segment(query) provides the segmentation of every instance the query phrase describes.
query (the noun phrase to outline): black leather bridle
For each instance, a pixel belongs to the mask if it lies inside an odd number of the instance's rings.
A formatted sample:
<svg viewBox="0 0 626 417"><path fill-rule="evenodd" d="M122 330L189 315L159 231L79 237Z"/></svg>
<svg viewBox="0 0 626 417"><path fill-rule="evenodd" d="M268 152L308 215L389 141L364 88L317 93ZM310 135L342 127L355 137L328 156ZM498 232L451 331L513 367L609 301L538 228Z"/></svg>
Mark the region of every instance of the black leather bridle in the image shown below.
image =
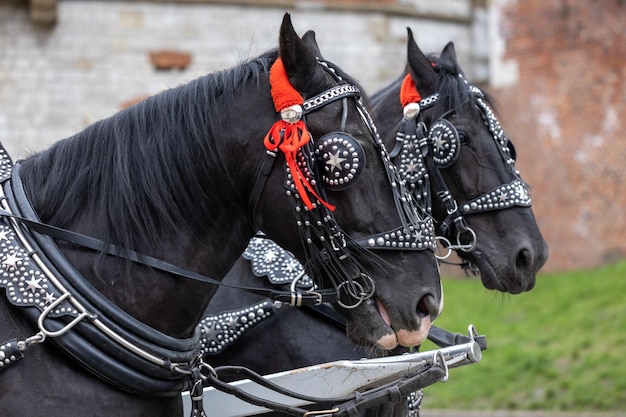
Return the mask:
<svg viewBox="0 0 626 417"><path fill-rule="evenodd" d="M318 194L324 197L326 188L345 189L358 179L356 174L364 167L355 165L353 172L355 176L338 183L324 177L318 165L324 154L320 149L326 149L325 143L339 144L347 143L354 148L360 148L359 143L345 131L348 99L354 100L360 116L369 129L371 139L383 162L393 195L401 225L394 229L356 240L352 239L344 233L338 224L332 211L323 205L317 203L313 209L306 209L300 200L291 179L292 174L285 163L286 180L285 185L287 194L296 199L296 220L309 262L305 266L309 276L319 283L321 279L314 279L321 274L333 281L336 297L335 301L345 308L355 308L363 301L373 296L375 289L375 282L357 263L353 252L367 250L401 250L418 251L435 249L434 227L430 216L424 216L425 210L414 200L389 155L368 112L361 100L359 88L346 83L328 62L319 61L321 66L340 84L304 102L302 109L303 117L310 115L329 103L341 100L343 105L343 114L340 130L326 135L308 144L299 154L299 162L310 177ZM268 176L274 166L277 156L275 152L268 151L257 172L248 205L255 225L256 208ZM357 152L358 157L364 165L364 152Z"/></svg>
<svg viewBox="0 0 626 417"><path fill-rule="evenodd" d="M446 113L428 127L424 120L423 111L433 106L440 98L438 93L429 96L416 103L411 103L406 107L413 106L411 111L404 110L405 116L396 137L396 143L390 154L392 158L403 157L417 161L418 168L408 172L406 161L400 160L400 172L410 185L412 191L427 207L431 207L430 192L430 180L446 210L447 215L438 226L438 240L443 240L448 250L474 251L477 235L467 223L465 216L486 211L501 210L516 206L531 207L531 200L528 193L529 187L522 179L520 173L515 167L515 157L512 143L505 134L492 110L486 101L484 93L478 88L468 83L464 77L459 74L478 108L495 142L506 167L512 173L514 180L509 183L504 184L460 205L453 195L443 177L441 170L455 162L462 147L462 143L453 124L445 119ZM454 230L457 236L451 236Z"/></svg>

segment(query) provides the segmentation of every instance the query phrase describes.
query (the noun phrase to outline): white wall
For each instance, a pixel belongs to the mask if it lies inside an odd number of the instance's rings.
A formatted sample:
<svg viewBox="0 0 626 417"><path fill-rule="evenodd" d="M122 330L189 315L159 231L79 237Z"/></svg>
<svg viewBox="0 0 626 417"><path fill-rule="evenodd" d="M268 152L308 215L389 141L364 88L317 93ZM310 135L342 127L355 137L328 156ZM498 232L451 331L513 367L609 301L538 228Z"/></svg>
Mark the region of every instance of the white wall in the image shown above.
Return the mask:
<svg viewBox="0 0 626 417"><path fill-rule="evenodd" d="M123 102L158 92L210 72L231 67L241 60L276 46L279 26L285 10L271 7L255 8L243 6L96 1L58 1L58 23L51 29L36 28L29 19L27 3L0 3L0 139L14 159L26 156L28 152L41 149L80 130L92 122L108 116L117 111ZM465 0L447 0L454 6L448 13L456 19L433 20L398 14L385 14L380 12L328 11L319 8L303 7L290 11L297 31L315 30L323 54L361 81L368 92L373 92L399 75L404 67L406 48L406 26L412 27L421 48L427 52L438 52L450 40L455 41L457 52L468 76L484 78L488 70L484 55L486 47L474 43L485 43L487 27L481 23L473 25L457 18L471 15L471 8L458 6ZM149 51L173 49L192 53L192 63L187 70L179 72L158 72L153 69L148 58Z"/></svg>

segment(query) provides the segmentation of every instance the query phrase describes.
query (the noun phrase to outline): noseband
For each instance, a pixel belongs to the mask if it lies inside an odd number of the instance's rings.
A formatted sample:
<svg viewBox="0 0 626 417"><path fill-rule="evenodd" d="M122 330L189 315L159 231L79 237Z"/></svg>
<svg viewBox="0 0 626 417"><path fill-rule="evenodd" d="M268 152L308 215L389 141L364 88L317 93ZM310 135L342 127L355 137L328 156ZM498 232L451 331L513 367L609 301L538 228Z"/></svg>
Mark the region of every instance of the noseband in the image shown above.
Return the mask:
<svg viewBox="0 0 626 417"><path fill-rule="evenodd" d="M424 120L422 111L431 107L441 98L438 93L408 104L404 108L404 116L401 127L397 133L395 146L390 154L393 159L399 156L399 169L401 176L405 178L415 196L431 211L430 181L433 181L434 189L446 208L447 217L440 223L438 240L442 240L449 251L439 258L446 259L452 250L473 251L476 245L477 235L470 227L463 216L489 211L507 209L515 206L530 207L531 201L528 191L529 187L522 179L519 172L515 167L515 159L511 142L505 134L497 118L485 99L485 95L479 88L469 84L463 76L459 74L476 104L506 166L515 178L509 183L503 184L469 201L459 204L452 194L443 177L441 170L453 164L458 157L463 144L455 127L451 122L444 118L449 112L442 115L431 126L429 131ZM456 231L455 244L450 241L453 227Z"/></svg>
<svg viewBox="0 0 626 417"><path fill-rule="evenodd" d="M295 116L300 112L306 126L306 116L312 117L316 111L333 102L341 100L343 112L339 131L325 135L317 140L310 140L298 149L296 154L297 170L290 163L284 163L286 194L295 200L296 221L309 261L305 267L309 277L324 276L332 281L341 306L345 308L354 308L375 294L375 282L363 269L355 257L355 252L363 254L367 250L435 250L434 227L430 216L422 217L425 210L417 204L387 152L372 120L360 98L360 90L355 86L346 83L330 64L319 60L321 65L339 84L314 97L307 99L301 106L292 106L282 110L283 120L301 120ZM357 181L365 168L365 153L360 143L345 131L349 100L354 100L361 119L369 129L371 139L382 160L393 195L397 213L402 224L394 229L355 240L348 237L338 224L333 213L334 208L326 202L326 188L335 191L347 189ZM253 215L267 177L275 160L276 152L286 132L279 130L272 142L277 146L267 152L270 157L263 161L253 189L250 207ZM308 193L316 197L309 200L307 195L303 195L299 182L305 183Z"/></svg>

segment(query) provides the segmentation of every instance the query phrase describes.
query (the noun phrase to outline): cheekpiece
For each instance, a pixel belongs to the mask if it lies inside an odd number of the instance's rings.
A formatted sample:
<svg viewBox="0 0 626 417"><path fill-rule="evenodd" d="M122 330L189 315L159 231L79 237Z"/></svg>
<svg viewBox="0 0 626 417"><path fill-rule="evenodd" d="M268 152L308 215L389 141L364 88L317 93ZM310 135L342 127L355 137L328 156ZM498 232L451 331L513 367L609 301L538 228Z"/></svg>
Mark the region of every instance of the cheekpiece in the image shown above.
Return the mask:
<svg viewBox="0 0 626 417"><path fill-rule="evenodd" d="M325 135L316 142L314 152L320 166L322 185L328 189L338 191L343 190L353 185L360 175L365 164L365 153L362 147L354 137L342 132L334 132Z"/></svg>
<svg viewBox="0 0 626 417"><path fill-rule="evenodd" d="M424 184L427 177L427 171L421 151L421 139L413 132L406 133L399 131L397 135L402 143L402 147L400 152L398 168L401 178L404 179L412 190L419 186Z"/></svg>
<svg viewBox="0 0 626 417"><path fill-rule="evenodd" d="M298 282L299 286L306 288L310 288L314 286L313 282L304 272L303 266L294 258L292 254L279 246L270 239L257 237L253 237L250 241L242 256L246 259L250 261L252 270L255 275L259 277L266 277L273 285L290 284L294 278L303 274L302 278Z"/></svg>
<svg viewBox="0 0 626 417"><path fill-rule="evenodd" d="M460 152L460 142L458 132L452 123L445 119L440 119L432 126L429 135L429 139L431 146L433 158L436 164L442 167L447 167L454 163L458 157Z"/></svg>

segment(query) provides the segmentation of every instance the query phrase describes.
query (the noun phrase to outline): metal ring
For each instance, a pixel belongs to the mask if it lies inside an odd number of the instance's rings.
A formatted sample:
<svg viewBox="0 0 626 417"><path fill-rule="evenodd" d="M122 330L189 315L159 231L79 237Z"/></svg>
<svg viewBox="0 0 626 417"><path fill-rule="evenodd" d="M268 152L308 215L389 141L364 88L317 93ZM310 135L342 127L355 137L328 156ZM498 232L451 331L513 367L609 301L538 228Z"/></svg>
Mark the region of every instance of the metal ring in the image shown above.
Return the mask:
<svg viewBox="0 0 626 417"><path fill-rule="evenodd" d="M362 303L365 298L363 296L363 287L358 282L354 281L344 281L337 286L337 293L338 295L337 304L346 309L354 309ZM341 289L347 284L355 285L361 288L361 292L360 290L361 295L357 297L347 291L346 292L347 295L357 300L355 304L351 305L346 304L341 301Z"/></svg>
<svg viewBox="0 0 626 417"><path fill-rule="evenodd" d="M338 300L337 303L341 306L347 309L351 309L355 308L365 300L370 299L375 293L375 281L368 275L361 272L360 276L353 280L341 282L337 287ZM349 288L348 285L357 286L356 291L352 290L346 290L345 294L358 301L355 304L351 305L344 304L341 300L341 292L342 288ZM363 277L365 286L361 284L356 280ZM367 287L369 291L365 291Z"/></svg>
<svg viewBox="0 0 626 417"><path fill-rule="evenodd" d="M371 291L367 293L361 293L361 296L365 298L362 299L368 299L372 297L375 293L376 286L373 278L367 274L361 272L360 277L362 278L366 281L369 281L369 284L365 287L361 287L365 289L367 286L371 287Z"/></svg>
<svg viewBox="0 0 626 417"><path fill-rule="evenodd" d="M440 379L440 382L445 382L448 380L449 376L449 368L444 356L441 350L437 350L434 355L433 360L433 364L442 366L445 372L444 376Z"/></svg>
<svg viewBox="0 0 626 417"><path fill-rule="evenodd" d="M440 260L444 260L449 258L451 256L452 252L453 251L451 242L446 238L442 236L436 236L435 239L435 255L436 259ZM437 251L441 248L446 249L447 251L448 252L443 255L438 254ZM437 241L441 241L443 244L440 246Z"/></svg>
<svg viewBox="0 0 626 417"><path fill-rule="evenodd" d="M458 232L457 235L457 241L458 245L456 248L466 252L470 252L474 249L477 242L477 238L476 234L472 229L468 227L463 231ZM465 244L465 245L461 243L461 236L463 233L467 233L471 235L471 239L469 244Z"/></svg>

